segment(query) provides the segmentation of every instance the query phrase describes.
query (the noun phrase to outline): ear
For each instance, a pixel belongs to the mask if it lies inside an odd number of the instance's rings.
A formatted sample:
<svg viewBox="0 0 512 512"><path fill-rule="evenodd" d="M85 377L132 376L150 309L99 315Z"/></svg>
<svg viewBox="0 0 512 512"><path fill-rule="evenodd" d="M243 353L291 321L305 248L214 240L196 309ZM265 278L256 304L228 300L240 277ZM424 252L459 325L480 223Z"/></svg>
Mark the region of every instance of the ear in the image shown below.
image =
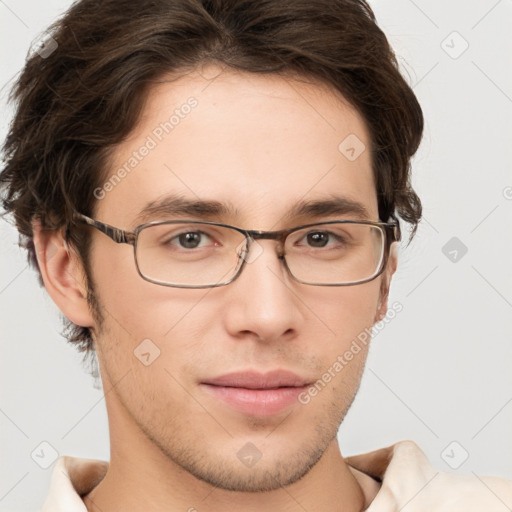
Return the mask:
<svg viewBox="0 0 512 512"><path fill-rule="evenodd" d="M398 245L395 241L390 248L390 252L386 268L381 277L380 295L374 320L374 323L381 321L385 316L387 312L388 306L389 288L390 290L391 279L397 268L398 260Z"/></svg>
<svg viewBox="0 0 512 512"><path fill-rule="evenodd" d="M53 300L65 316L74 324L85 327L94 327L94 319L87 302L87 289L85 273L81 262L78 256L67 244L64 237L63 230L53 231L43 230L39 221L33 221L33 237L37 261L45 288Z"/></svg>

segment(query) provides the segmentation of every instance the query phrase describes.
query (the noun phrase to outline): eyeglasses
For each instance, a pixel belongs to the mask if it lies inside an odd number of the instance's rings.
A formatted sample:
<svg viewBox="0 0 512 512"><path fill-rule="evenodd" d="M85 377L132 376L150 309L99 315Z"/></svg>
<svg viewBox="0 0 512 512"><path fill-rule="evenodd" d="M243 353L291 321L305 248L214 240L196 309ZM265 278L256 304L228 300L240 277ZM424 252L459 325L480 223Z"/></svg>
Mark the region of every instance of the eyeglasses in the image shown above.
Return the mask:
<svg viewBox="0 0 512 512"><path fill-rule="evenodd" d="M254 240L269 239L278 241L278 256L293 279L303 284L322 286L343 286L360 284L373 280L382 273L388 260L391 244L401 238L399 222L392 216L392 222L387 223L372 221L348 220L329 221L304 225L280 231L267 231L247 230L221 223L190 220L168 220L148 222L138 226L132 231L126 231L98 221L76 212L75 219L102 232L115 242L133 245L136 268L142 278L158 285L186 288L203 288L223 286L233 282L240 274L245 264L254 260L250 253L262 249Z"/></svg>

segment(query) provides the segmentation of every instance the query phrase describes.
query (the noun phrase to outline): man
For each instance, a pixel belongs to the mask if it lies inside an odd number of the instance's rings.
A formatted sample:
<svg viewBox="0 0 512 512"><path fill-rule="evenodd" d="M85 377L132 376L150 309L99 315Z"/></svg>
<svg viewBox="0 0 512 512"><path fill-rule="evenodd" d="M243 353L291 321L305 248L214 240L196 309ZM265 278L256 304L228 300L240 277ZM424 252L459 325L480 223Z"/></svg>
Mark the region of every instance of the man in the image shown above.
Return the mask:
<svg viewBox="0 0 512 512"><path fill-rule="evenodd" d="M419 145L424 124L418 102L398 71L392 51L365 2L324 0L251 2L230 0L92 1L77 2L53 28L45 46L29 60L16 86L18 108L5 147L7 158L2 175L6 210L12 213L49 294L70 322L69 340L88 353L96 351L109 418L111 453L110 463L62 457L55 465L45 511L309 510L371 511L412 510L503 510L512 503L512 484L503 480L457 477L435 471L415 444L407 441L369 454L343 459L336 434L357 392L369 345L363 334L387 315L389 286L397 265L396 244L401 239L399 217L415 227L421 216L421 204L410 184L410 159Z"/></svg>

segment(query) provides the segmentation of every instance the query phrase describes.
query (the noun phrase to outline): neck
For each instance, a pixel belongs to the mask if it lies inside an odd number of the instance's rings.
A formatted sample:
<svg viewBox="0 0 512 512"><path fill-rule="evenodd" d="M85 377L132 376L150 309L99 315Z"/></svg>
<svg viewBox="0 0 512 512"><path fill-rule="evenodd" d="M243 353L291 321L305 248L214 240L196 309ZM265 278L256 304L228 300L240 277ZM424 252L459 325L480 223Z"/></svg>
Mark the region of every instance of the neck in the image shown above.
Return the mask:
<svg viewBox="0 0 512 512"><path fill-rule="evenodd" d="M360 483L364 486L364 478L357 474L357 479L342 458L336 439L332 441L316 465L300 480L290 485L267 492L239 492L223 490L198 479L177 465L159 450L149 439L142 435L137 440L112 436L111 457L109 468L105 477L84 499L88 512L142 510L146 512L177 511L199 512L205 510L212 512L235 510L246 512L269 510L284 512L311 512L332 510L335 503L337 512L361 512L366 502ZM115 441L122 440L122 444Z"/></svg>

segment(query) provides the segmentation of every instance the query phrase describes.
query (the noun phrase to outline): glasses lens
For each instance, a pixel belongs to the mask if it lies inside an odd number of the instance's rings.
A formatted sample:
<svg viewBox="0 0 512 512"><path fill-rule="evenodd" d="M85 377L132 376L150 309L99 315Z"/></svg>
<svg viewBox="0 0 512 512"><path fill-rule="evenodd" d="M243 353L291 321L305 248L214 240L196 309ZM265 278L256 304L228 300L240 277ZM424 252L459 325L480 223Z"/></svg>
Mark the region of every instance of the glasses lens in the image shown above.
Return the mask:
<svg viewBox="0 0 512 512"><path fill-rule="evenodd" d="M152 281L167 284L181 286L208 286L219 285L230 281L238 269L242 261L238 255L245 249L245 239L244 235L233 229L213 225L198 223L165 223L147 226L139 232L136 251L137 264L140 272L144 277Z"/></svg>
<svg viewBox="0 0 512 512"><path fill-rule="evenodd" d="M380 271L384 255L385 241L384 231L380 227L366 224L336 223L331 224L321 224L296 231L290 234L286 241L285 248L285 255L288 266L292 274L299 280L305 283L316 284L349 284L371 279Z"/></svg>
<svg viewBox="0 0 512 512"><path fill-rule="evenodd" d="M232 228L201 223L186 223L168 222L145 227L139 233L136 250L137 265L141 274L148 280L163 284L187 287L204 287L221 285L230 282L239 269L245 256L246 242L244 235ZM383 229L371 224L341 223L320 224L292 232L286 239L284 251L288 267L296 279L308 284L343 285L368 280L376 276L381 269L385 250L385 235Z"/></svg>

